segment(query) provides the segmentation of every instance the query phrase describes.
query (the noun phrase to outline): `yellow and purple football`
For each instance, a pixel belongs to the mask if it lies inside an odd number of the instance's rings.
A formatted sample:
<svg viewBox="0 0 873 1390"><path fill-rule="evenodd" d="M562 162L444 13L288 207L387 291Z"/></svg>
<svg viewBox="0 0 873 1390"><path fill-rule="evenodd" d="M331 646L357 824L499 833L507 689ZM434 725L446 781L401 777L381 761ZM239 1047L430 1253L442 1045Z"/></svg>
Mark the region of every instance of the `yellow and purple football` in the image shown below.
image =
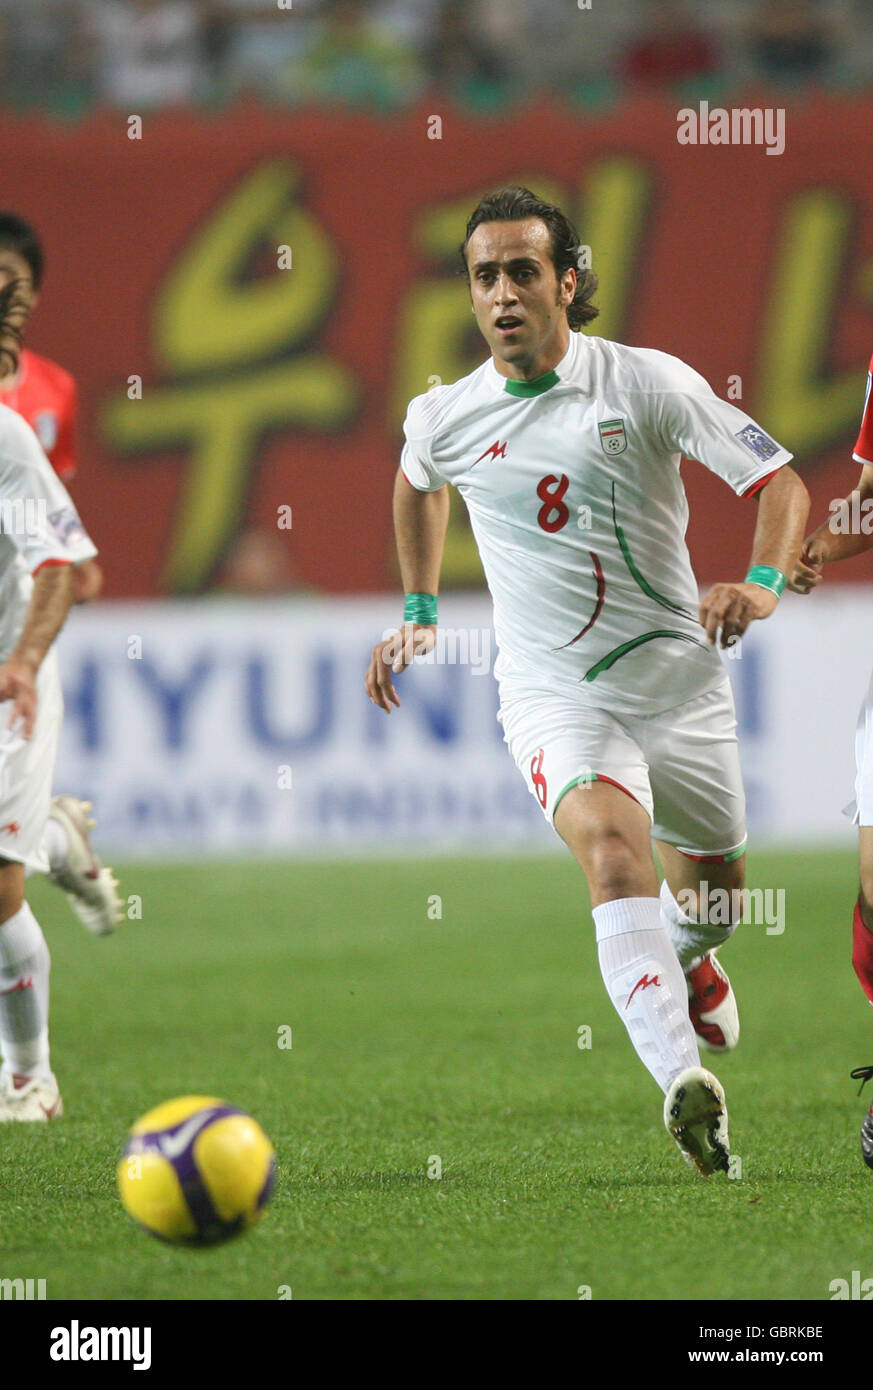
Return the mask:
<svg viewBox="0 0 873 1390"><path fill-rule="evenodd" d="M176 1245L203 1246L221 1243L254 1225L272 1193L275 1177L274 1149L261 1128L248 1114L211 1096L187 1096L165 1102L148 1112L133 1127L118 1164L117 1175L122 1204L130 1216L152 1235Z"/></svg>

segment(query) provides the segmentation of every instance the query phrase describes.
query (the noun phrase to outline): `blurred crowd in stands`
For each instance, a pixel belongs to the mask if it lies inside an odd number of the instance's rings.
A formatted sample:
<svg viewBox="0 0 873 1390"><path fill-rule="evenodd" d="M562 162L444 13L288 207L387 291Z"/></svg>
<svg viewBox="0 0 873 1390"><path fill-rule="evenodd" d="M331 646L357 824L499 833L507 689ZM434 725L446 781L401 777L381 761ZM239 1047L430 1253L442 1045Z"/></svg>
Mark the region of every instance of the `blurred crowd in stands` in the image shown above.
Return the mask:
<svg viewBox="0 0 873 1390"><path fill-rule="evenodd" d="M0 0L0 76L3 104L73 116L102 104L138 113L161 106L220 105L248 93L282 104L329 103L393 111L436 87L472 109L498 109L541 92L583 103L607 102L629 86L666 88L677 95L715 98L750 85L865 89L873 80L873 0Z"/></svg>

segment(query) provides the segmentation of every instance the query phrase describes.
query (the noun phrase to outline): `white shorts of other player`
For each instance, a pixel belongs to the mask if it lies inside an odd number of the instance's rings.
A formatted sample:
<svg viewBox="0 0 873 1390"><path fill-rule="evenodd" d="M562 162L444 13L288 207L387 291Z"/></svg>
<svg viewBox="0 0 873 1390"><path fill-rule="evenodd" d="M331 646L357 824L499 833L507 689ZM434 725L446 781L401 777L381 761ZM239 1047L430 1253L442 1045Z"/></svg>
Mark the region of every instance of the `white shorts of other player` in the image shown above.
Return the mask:
<svg viewBox="0 0 873 1390"><path fill-rule="evenodd" d="M726 676L723 686L662 713L645 717L610 713L563 689L560 693L517 678L501 683L500 719L512 756L550 823L563 794L579 782L610 780L635 798L651 816L653 836L690 854L725 856L741 848L746 838L745 806L731 688Z"/></svg>
<svg viewBox="0 0 873 1390"><path fill-rule="evenodd" d="M855 739L855 754L856 770L854 799L844 809L844 814L850 817L855 826L873 826L873 677L872 677L859 713Z"/></svg>
<svg viewBox="0 0 873 1390"><path fill-rule="evenodd" d="M37 713L32 738L27 742L18 731L7 728L12 708L11 702L0 703L0 857L22 862L30 871L47 872L50 866L42 845L45 826L51 802L53 776L63 712L63 699L55 652L52 648L43 661L37 676Z"/></svg>

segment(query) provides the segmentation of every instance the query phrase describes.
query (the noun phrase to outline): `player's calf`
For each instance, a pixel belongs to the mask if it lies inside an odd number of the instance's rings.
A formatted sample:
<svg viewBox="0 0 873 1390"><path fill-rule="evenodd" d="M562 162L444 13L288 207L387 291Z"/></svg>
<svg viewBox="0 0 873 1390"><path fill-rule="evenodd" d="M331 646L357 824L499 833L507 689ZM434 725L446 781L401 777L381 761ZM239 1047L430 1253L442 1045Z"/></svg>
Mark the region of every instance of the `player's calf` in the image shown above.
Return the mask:
<svg viewBox="0 0 873 1390"><path fill-rule="evenodd" d="M699 1053L688 1013L685 981L675 953L660 920L656 874L650 846L650 817L640 804L614 785L601 781L584 789L575 787L562 799L555 817L555 826L585 872L590 890L601 972L606 989L639 1057L664 1092L677 1072L699 1064Z"/></svg>

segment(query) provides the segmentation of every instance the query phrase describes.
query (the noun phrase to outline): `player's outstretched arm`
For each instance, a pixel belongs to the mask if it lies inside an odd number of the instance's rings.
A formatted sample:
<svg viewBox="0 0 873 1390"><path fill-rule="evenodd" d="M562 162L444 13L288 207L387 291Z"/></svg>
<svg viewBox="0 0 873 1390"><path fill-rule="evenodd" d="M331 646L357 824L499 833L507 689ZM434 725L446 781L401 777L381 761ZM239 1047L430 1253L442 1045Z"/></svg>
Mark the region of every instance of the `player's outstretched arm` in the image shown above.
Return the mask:
<svg viewBox="0 0 873 1390"><path fill-rule="evenodd" d="M758 493L758 514L749 572L744 582L716 584L700 605L699 617L710 642L714 644L720 628L720 645L725 648L744 633L752 621L768 617L774 611L788 575L792 574L799 555L810 506L810 499L806 487L793 469L785 464Z"/></svg>
<svg viewBox="0 0 873 1390"><path fill-rule="evenodd" d="M847 497L832 505L828 517L805 540L798 560L789 576L788 585L794 592L808 594L820 582L823 565L862 554L873 547L873 466L864 464L857 486Z"/></svg>
<svg viewBox="0 0 873 1390"><path fill-rule="evenodd" d="M72 564L61 564L42 567L34 577L33 591L22 631L14 651L0 667L0 702L13 701L7 727L11 728L20 718L23 737L29 740L33 731L37 707L36 675L47 653L62 627L71 606L73 591Z"/></svg>
<svg viewBox="0 0 873 1390"><path fill-rule="evenodd" d="M437 595L450 503L447 484L433 492L422 492L413 487L399 469L395 481L393 510L396 542L403 585L406 595ZM391 678L410 664L414 656L431 650L436 640L436 623L405 622L402 628L390 638L374 647L365 679L365 688L370 699L387 713L391 713L391 704L399 707L400 701Z"/></svg>
<svg viewBox="0 0 873 1390"><path fill-rule="evenodd" d="M103 572L97 561L90 559L74 565L74 584L73 603L80 604L91 602L99 596L103 586Z"/></svg>

